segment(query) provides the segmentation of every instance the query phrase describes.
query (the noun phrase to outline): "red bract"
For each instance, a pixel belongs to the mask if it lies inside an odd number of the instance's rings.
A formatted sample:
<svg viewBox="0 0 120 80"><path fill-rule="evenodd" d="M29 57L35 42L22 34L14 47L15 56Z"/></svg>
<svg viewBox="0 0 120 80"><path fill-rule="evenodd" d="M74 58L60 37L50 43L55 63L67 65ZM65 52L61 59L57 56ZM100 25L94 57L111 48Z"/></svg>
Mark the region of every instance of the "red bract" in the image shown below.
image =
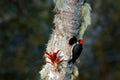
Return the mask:
<svg viewBox="0 0 120 80"><path fill-rule="evenodd" d="M54 66L55 64L59 64L64 60L60 58L62 58L62 56L58 56L58 54L60 50L56 51L58 52L49 52L51 53L45 52L45 53L50 60L50 62L48 61L45 62L49 63Z"/></svg>

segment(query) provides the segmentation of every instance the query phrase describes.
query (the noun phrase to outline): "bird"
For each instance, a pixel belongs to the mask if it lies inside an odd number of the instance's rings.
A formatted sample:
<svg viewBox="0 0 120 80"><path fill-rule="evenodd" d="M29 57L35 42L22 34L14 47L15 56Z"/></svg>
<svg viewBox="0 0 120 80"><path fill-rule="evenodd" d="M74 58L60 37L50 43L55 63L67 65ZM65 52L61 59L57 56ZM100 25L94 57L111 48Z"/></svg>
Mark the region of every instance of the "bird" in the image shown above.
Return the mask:
<svg viewBox="0 0 120 80"><path fill-rule="evenodd" d="M72 52L72 57L71 61L70 59L68 63L71 64L69 63L73 63L74 65L75 62L79 57L83 49L83 40L79 40L73 45Z"/></svg>

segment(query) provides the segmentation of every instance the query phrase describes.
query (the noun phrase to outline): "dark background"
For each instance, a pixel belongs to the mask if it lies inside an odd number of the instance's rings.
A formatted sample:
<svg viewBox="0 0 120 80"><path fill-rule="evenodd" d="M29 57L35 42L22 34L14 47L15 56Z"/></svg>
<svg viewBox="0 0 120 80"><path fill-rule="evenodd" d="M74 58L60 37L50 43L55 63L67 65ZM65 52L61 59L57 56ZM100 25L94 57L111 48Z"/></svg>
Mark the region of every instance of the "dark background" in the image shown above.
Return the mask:
<svg viewBox="0 0 120 80"><path fill-rule="evenodd" d="M0 0L0 80L37 80L38 76L38 72L40 71L43 64L44 64L44 60L43 53L45 50L47 42L52 31L54 25L52 21L53 21L54 15L53 8L54 6L52 0ZM92 11L92 24L87 30L84 37L85 41L84 48L83 52L80 58L80 63L79 67L80 73L80 79L83 80L120 80L120 25L120 5L119 7L120 0L88 0L88 1L92 6L93 10Z"/></svg>

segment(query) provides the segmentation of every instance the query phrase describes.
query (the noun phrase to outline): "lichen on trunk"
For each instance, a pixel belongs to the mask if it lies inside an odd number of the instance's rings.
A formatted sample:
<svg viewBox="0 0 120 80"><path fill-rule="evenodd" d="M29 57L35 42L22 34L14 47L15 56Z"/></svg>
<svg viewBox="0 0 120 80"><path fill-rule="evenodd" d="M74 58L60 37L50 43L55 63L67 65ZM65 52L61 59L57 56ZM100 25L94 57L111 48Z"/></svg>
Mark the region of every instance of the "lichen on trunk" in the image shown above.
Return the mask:
<svg viewBox="0 0 120 80"><path fill-rule="evenodd" d="M63 2L60 2L60 4L58 4L59 2L56 1L61 1L59 0L54 0L56 6L55 8L56 14L54 18L54 22L55 28L52 33L49 41L48 42L46 50L49 54L53 54L54 55L53 53L57 52L59 49L60 51L57 56L53 60L51 64L50 62L52 58L53 57L50 57L46 55L45 54L46 61L48 61L49 62L45 64L40 72L41 79L44 80L71 80L71 76L73 71L73 64L68 64L68 62L71 58L72 55L71 50L72 46L70 45L69 44L69 40L74 36L78 36L79 34L80 26L82 18L81 14L81 10L84 2L84 0L60 0ZM63 60L62 61L58 63L57 60L59 57ZM57 6L58 5L60 6Z"/></svg>

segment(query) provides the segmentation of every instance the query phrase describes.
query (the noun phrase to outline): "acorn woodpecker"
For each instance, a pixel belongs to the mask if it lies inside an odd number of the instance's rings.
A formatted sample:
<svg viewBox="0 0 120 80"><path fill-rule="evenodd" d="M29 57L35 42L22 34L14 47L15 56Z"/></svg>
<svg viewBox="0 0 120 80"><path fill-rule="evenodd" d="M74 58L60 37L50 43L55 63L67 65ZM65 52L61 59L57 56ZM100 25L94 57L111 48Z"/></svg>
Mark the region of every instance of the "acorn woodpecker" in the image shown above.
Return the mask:
<svg viewBox="0 0 120 80"><path fill-rule="evenodd" d="M76 60L77 60L81 53L83 49L83 40L78 40L75 44L74 46L73 44L72 53L72 59L67 63L71 63L72 62L74 64Z"/></svg>

